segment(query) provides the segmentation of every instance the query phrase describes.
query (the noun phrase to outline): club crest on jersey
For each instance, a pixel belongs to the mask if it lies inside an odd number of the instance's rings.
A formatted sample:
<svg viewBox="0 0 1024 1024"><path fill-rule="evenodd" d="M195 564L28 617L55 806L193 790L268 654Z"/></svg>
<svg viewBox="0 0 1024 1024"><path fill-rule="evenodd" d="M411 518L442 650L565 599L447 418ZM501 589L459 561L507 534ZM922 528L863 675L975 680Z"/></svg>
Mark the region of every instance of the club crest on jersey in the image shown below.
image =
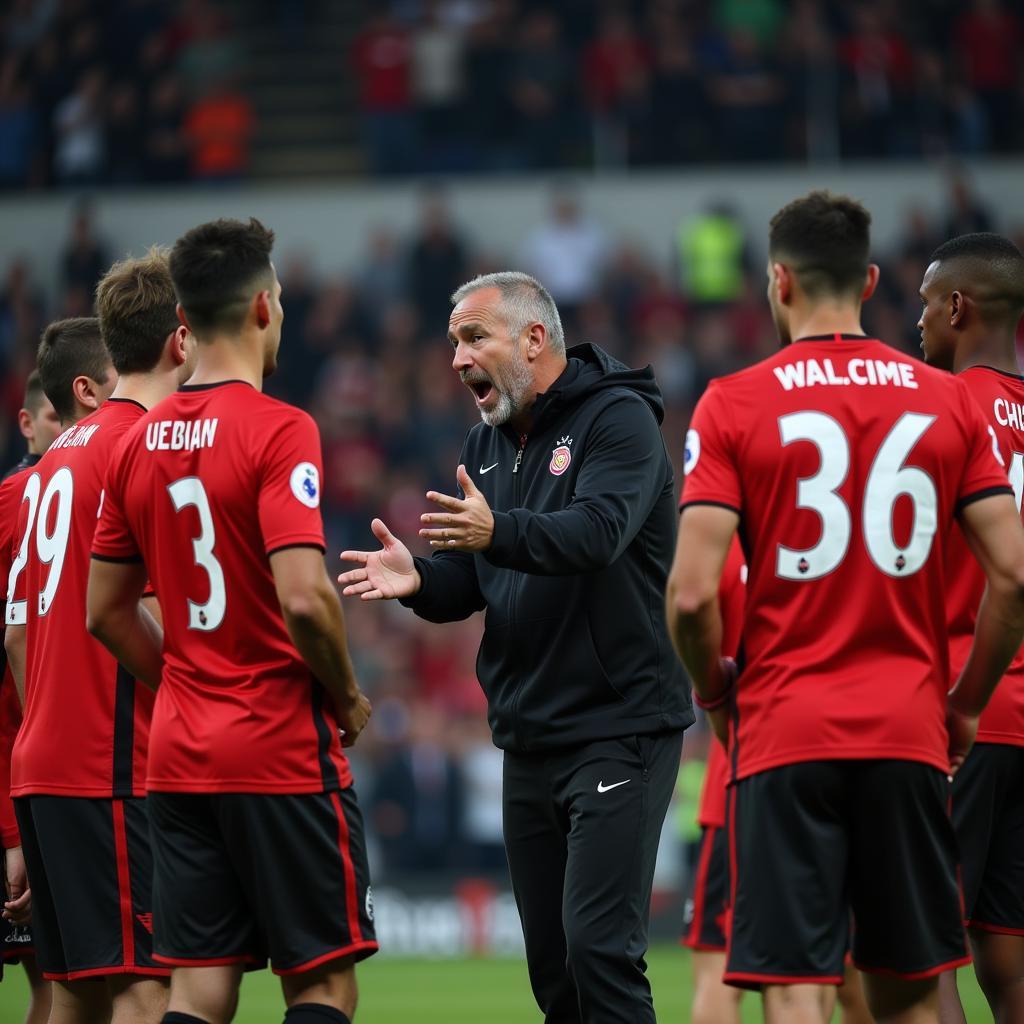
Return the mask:
<svg viewBox="0 0 1024 1024"><path fill-rule="evenodd" d="M569 467L571 460L571 446L573 442L572 437L566 436L559 439L558 445L553 449L551 461L549 467L551 474L558 476L562 475Z"/></svg>
<svg viewBox="0 0 1024 1024"><path fill-rule="evenodd" d="M372 922L374 919L374 907L372 890L372 886L367 886L365 897L365 910L368 920Z"/></svg>
<svg viewBox="0 0 1024 1024"><path fill-rule="evenodd" d="M695 467L699 459L701 447L699 433L693 429L689 429L686 434L684 450L684 475L688 475Z"/></svg>
<svg viewBox="0 0 1024 1024"><path fill-rule="evenodd" d="M304 505L310 508L316 508L320 501L320 490L319 473L316 467L308 462L301 462L293 469L290 479L290 485L294 496Z"/></svg>

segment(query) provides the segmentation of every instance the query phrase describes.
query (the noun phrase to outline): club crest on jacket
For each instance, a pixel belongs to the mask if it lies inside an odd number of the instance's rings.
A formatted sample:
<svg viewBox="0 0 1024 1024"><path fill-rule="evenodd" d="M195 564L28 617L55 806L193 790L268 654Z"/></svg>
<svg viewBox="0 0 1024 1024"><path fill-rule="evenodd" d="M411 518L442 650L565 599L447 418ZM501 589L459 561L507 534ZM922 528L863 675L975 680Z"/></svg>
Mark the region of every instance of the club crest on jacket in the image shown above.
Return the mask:
<svg viewBox="0 0 1024 1024"><path fill-rule="evenodd" d="M570 448L573 440L570 436L561 437L557 446L553 449L551 461L549 467L551 474L558 476L562 475L568 468L571 462L571 452Z"/></svg>

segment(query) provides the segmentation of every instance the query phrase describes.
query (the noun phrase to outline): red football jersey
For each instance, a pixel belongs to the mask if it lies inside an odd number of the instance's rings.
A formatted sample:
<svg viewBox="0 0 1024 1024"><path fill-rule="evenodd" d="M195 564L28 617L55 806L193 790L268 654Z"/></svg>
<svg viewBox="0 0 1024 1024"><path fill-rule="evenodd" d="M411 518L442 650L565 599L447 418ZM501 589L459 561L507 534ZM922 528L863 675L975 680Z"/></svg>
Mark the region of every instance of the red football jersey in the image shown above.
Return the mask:
<svg viewBox="0 0 1024 1024"><path fill-rule="evenodd" d="M88 634L85 627L90 548L100 506L103 476L115 445L146 410L133 400L112 399L60 435L32 471L22 475L24 485L6 623L26 623L26 700L22 724L12 754L12 796L40 794L85 797L144 796L145 762L153 694L124 671L103 645Z"/></svg>
<svg viewBox="0 0 1024 1024"><path fill-rule="evenodd" d="M160 600L164 626L164 669L155 707L149 755L148 788L155 791L298 793L344 788L352 782L332 703L299 655L286 630L269 563L269 554L292 545L325 548L320 509L321 448L317 427L306 413L266 396L242 381L185 387L144 416L110 464L103 510L93 543L94 558L143 558Z"/></svg>
<svg viewBox="0 0 1024 1024"><path fill-rule="evenodd" d="M698 404L687 439L683 502L718 504L738 511L749 569L734 731L736 778L800 761L845 758L895 758L923 762L948 771L945 712L949 673L945 602L948 574L943 550L958 509L982 496L1010 492L1006 472L996 458L988 428L965 383L869 338L836 335L798 341L751 368L713 382Z"/></svg>
<svg viewBox="0 0 1024 1024"><path fill-rule="evenodd" d="M5 653L0 648L0 663L3 667L0 683L0 847L9 848L20 845L20 838L10 794L10 766L13 743L21 723L21 707ZM0 586L2 590L2 605L6 607L7 587L14 555L15 536L24 484L23 475L29 466L38 461L38 456L29 456L0 483Z"/></svg>
<svg viewBox="0 0 1024 1024"><path fill-rule="evenodd" d="M992 433L1006 467L1019 509L1024 488L1024 379L991 368L979 366L968 369L959 375L974 396ZM947 547L949 578L947 597L951 682L955 682L967 659L972 643L977 612L986 584L984 573L972 554L960 529L956 528L951 533ZM980 720L977 741L1018 745L1024 745L1024 652L1018 654L997 687Z"/></svg>
<svg viewBox="0 0 1024 1024"><path fill-rule="evenodd" d="M719 599L723 626L722 651L726 656L737 657L743 621L747 567L738 536L733 539L723 571L719 588ZM728 761L725 749L719 741L712 736L709 747L705 776L700 799L697 821L699 825L723 827L726 821L726 789L728 778Z"/></svg>

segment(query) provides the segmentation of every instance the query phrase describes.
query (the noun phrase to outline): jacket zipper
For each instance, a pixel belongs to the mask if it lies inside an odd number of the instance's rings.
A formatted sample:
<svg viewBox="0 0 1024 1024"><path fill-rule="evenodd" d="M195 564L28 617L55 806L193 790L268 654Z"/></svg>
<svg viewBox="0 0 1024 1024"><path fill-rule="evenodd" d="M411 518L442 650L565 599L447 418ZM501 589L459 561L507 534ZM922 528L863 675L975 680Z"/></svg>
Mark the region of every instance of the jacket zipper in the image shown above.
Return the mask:
<svg viewBox="0 0 1024 1024"><path fill-rule="evenodd" d="M519 437L519 448L517 452L512 472L512 473L516 475L521 464L528 435L524 434Z"/></svg>
<svg viewBox="0 0 1024 1024"><path fill-rule="evenodd" d="M514 613L516 592L520 578L520 572L513 570L513 574L509 589L509 616L510 636L514 631L515 618ZM519 740L518 705L524 681L520 673L520 680L513 695L511 711L514 732ZM519 436L519 446L513 468L512 474L516 475L523 459L527 438L526 433ZM513 507L518 507L520 499L518 481L513 483Z"/></svg>

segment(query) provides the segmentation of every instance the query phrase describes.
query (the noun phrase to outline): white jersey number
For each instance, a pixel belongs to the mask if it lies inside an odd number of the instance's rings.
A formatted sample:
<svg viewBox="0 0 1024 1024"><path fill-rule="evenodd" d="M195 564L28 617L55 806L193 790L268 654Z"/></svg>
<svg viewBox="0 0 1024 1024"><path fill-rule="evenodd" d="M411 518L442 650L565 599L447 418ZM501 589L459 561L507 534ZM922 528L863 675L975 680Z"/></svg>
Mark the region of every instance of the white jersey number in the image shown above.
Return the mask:
<svg viewBox="0 0 1024 1024"><path fill-rule="evenodd" d="M1022 496L1024 496L1024 453L1016 452L1011 452L1011 463L1009 471L1009 481L1014 493L1018 514L1021 510L1022 504Z"/></svg>
<svg viewBox="0 0 1024 1024"><path fill-rule="evenodd" d="M204 631L215 631L222 623L226 609L226 594L223 570L213 551L215 544L215 531L207 494L200 479L195 476L178 479L167 487L176 512L193 505L197 510L200 526L200 534L192 540L195 563L204 569L209 578L210 595L207 601L201 604L188 600L189 628Z"/></svg>
<svg viewBox="0 0 1024 1024"><path fill-rule="evenodd" d="M937 491L926 471L902 465L936 417L906 412L895 424L880 446L867 476L862 513L864 542L871 560L883 572L896 578L916 573L927 561L937 526ZM848 550L852 532L851 511L837 492L849 474L851 446L844 430L834 419L820 412L799 412L779 418L780 437L783 447L797 440L808 440L818 448L820 465L817 473L797 482L797 506L815 511L821 519L821 537L813 547L799 550L777 545L776 573L782 578L801 581L821 578L840 566ZM894 508L901 495L910 498L914 512L910 538L903 547L896 542L892 528Z"/></svg>
<svg viewBox="0 0 1024 1024"><path fill-rule="evenodd" d="M74 485L71 468L64 466L57 470L40 497L41 477L35 472L27 481L22 500L29 503L25 533L9 574L5 620L6 625L24 625L27 620L27 600L12 601L19 575L26 569L33 538L39 560L50 567L44 588L38 595L38 614L45 615L52 608L62 574L70 532ZM52 511L53 531L47 530Z"/></svg>

